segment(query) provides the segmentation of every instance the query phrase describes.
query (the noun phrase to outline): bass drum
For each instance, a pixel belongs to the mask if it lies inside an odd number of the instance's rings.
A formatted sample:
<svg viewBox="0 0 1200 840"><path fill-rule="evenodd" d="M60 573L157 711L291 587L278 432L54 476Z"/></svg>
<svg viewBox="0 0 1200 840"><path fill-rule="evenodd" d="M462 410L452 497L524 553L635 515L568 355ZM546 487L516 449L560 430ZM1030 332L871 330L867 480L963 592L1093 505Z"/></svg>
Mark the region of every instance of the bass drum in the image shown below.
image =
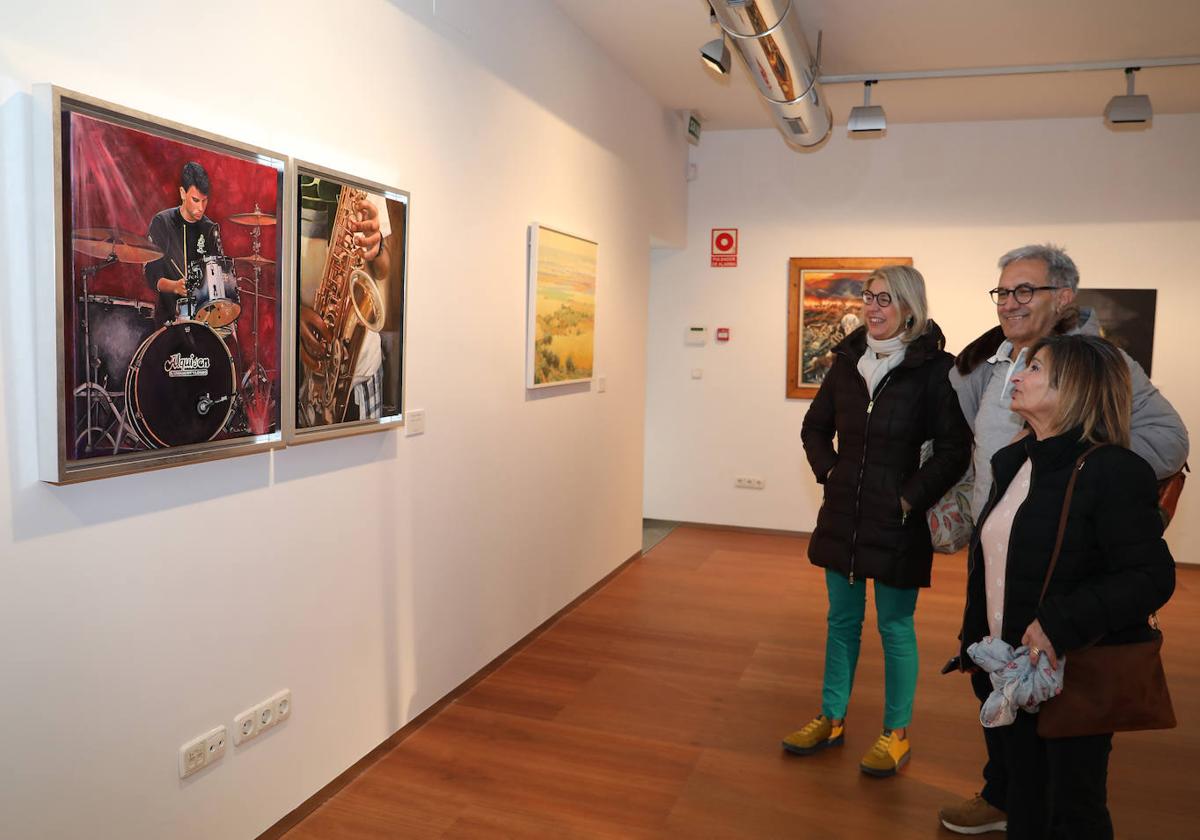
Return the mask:
<svg viewBox="0 0 1200 840"><path fill-rule="evenodd" d="M126 380L126 400L128 420L141 439L151 448L173 447L211 440L224 430L232 412L237 382L232 358L225 344L211 327L195 321L178 321L158 329L141 344L130 363Z"/></svg>

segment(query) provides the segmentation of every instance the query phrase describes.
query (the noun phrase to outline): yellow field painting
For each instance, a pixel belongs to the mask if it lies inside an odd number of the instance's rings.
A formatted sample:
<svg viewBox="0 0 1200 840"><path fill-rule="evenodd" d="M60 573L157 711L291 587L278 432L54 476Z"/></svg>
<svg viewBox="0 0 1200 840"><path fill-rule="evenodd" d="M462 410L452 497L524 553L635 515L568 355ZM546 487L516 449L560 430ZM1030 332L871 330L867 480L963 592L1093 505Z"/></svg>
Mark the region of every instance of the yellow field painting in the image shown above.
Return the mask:
<svg viewBox="0 0 1200 840"><path fill-rule="evenodd" d="M546 228L537 227L535 285L533 292L531 367L533 387L589 379L593 369L595 300L597 247L595 243Z"/></svg>

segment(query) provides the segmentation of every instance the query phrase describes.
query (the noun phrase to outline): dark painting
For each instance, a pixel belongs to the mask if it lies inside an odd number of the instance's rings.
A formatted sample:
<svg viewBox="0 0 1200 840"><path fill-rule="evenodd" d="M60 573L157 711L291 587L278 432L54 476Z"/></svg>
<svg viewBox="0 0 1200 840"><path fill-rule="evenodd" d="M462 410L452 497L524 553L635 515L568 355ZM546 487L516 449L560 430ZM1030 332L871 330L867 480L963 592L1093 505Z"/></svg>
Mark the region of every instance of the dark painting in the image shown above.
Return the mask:
<svg viewBox="0 0 1200 840"><path fill-rule="evenodd" d="M1152 289L1089 289L1079 289L1075 303L1082 308L1092 308L1099 322L1103 336L1123 350L1142 366L1147 376L1151 376L1154 336L1157 291Z"/></svg>

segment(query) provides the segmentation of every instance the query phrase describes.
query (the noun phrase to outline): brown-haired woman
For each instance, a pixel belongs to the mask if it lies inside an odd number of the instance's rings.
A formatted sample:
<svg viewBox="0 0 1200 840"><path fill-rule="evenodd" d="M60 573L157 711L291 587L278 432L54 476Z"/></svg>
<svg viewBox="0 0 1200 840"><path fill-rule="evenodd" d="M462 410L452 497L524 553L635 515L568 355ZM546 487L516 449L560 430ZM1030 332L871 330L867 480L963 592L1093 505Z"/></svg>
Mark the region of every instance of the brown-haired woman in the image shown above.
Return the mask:
<svg viewBox="0 0 1200 840"><path fill-rule="evenodd" d="M1174 563L1162 536L1154 473L1147 463L1128 449L1132 395L1128 366L1114 345L1093 336L1053 336L1035 343L1029 367L1013 377L1012 409L1026 421L1028 434L992 457L994 484L970 550L967 600L961 637L961 661L968 664L967 647L988 635L1016 646L1025 645L1033 663L1044 654L1054 668L1063 656L1069 686L1070 652L1100 639L1100 644L1140 640L1148 632L1147 617L1167 601L1174 589ZM1020 711L1012 725L1000 728L1007 775L1007 830L1009 838L1112 838L1113 830L1106 803L1106 777L1112 734L1046 740L1037 735L1036 716ZM1043 601L1039 600L1056 537L1067 483L1079 457L1097 444L1109 444L1089 454L1077 478L1058 562ZM981 672L972 675L973 687L981 702L992 692L989 677Z"/></svg>

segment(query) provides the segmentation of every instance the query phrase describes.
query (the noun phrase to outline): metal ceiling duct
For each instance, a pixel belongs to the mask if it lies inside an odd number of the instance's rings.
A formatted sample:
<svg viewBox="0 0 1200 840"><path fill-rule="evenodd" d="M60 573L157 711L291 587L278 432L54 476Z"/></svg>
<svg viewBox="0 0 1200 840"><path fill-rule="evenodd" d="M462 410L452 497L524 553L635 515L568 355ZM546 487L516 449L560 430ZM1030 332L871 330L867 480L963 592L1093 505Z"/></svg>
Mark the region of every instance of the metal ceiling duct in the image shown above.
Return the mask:
<svg viewBox="0 0 1200 840"><path fill-rule="evenodd" d="M788 143L798 147L811 147L821 142L829 134L832 124L831 112L817 81L817 68L798 17L794 12L792 0L711 0L711 8L717 20L742 57L763 98L767 100L779 129Z"/></svg>

